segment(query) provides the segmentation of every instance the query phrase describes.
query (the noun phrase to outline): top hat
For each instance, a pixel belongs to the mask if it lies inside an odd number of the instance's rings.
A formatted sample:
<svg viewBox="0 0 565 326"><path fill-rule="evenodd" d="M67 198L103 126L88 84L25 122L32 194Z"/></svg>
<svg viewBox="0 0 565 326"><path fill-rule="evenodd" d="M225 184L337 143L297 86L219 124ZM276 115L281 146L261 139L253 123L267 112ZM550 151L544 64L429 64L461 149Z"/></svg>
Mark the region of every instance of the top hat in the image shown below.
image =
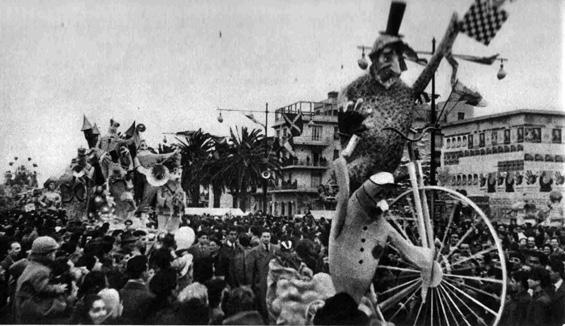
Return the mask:
<svg viewBox="0 0 565 326"><path fill-rule="evenodd" d="M376 40L369 54L369 58L372 60L377 56L379 52L387 46L395 45L399 51L412 59L417 59L417 53L404 42L402 40L403 35L398 33L401 25L406 6L406 2L399 0L393 0L391 3L386 30L384 31L380 31L380 35Z"/></svg>

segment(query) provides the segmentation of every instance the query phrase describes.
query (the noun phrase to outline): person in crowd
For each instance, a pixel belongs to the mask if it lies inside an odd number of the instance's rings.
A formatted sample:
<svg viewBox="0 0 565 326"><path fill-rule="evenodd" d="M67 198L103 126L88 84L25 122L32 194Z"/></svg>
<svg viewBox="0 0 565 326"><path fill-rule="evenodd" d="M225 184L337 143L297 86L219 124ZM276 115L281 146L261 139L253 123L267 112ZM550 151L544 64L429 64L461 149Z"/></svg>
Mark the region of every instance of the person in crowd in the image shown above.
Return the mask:
<svg viewBox="0 0 565 326"><path fill-rule="evenodd" d="M168 312L167 309L174 306L177 301L176 295L177 281L177 272L171 268L160 268L149 282L149 288L154 295L155 296L148 308L149 310L147 314L149 319L155 321L152 323L158 324L157 320L158 316Z"/></svg>
<svg viewBox="0 0 565 326"><path fill-rule="evenodd" d="M227 280L228 284L233 288L244 285L251 285L251 275L252 266L250 265L251 259L249 259L249 255L252 248L251 245L251 238L249 234L245 233L240 233L236 242L236 245L233 256L229 264L229 276Z"/></svg>
<svg viewBox="0 0 565 326"><path fill-rule="evenodd" d="M251 284L257 298L259 311L266 320L267 318L266 293L267 291L267 277L269 269L269 262L275 257L279 250L279 246L271 244L271 231L265 228L261 233L261 243L250 252L249 256L251 268Z"/></svg>
<svg viewBox="0 0 565 326"><path fill-rule="evenodd" d="M531 297L528 291L528 280L529 272L523 271L514 271L508 279L508 294L506 306L504 308L500 323L501 326L525 326L526 316L531 299Z"/></svg>
<svg viewBox="0 0 565 326"><path fill-rule="evenodd" d="M129 278L127 282L120 291L120 296L123 302L123 317L128 323L135 324L144 324L146 321L146 317L149 310L149 304L153 301L154 295L149 290L145 283L148 277L148 261L145 255L139 255L130 258L127 264L126 272Z"/></svg>
<svg viewBox="0 0 565 326"><path fill-rule="evenodd" d="M191 299L196 299L200 300L204 304L208 305L208 292L207 288L202 283L194 282L182 290L178 295L178 301L182 303L190 300Z"/></svg>
<svg viewBox="0 0 565 326"><path fill-rule="evenodd" d="M231 287L235 285L234 277L230 275L230 269L229 267L238 249L236 241L238 236L237 228L231 227L227 234L225 243L222 244L218 251L217 259L217 263L215 271L215 275L224 278Z"/></svg>
<svg viewBox="0 0 565 326"><path fill-rule="evenodd" d="M114 289L110 288L106 288L101 290L98 294L104 302L107 314L105 320L104 318L103 324L111 325L114 324L121 324L122 322L121 318L123 310L123 306L118 291Z"/></svg>
<svg viewBox="0 0 565 326"><path fill-rule="evenodd" d="M547 268L549 272L549 276L553 287L550 294L551 298L551 302L550 313L552 321L551 324L554 325L561 325L565 324L565 285L563 281L564 269L563 261L551 260Z"/></svg>
<svg viewBox="0 0 565 326"><path fill-rule="evenodd" d="M0 267L2 267L4 271L8 271L11 265L15 262L21 258L22 249L21 244L17 241L11 241L8 247L7 254L4 259L0 262Z"/></svg>
<svg viewBox="0 0 565 326"><path fill-rule="evenodd" d="M78 290L78 299L81 299L90 294L96 294L103 289L108 287L108 281L105 274L100 271L93 271L85 275L80 286Z"/></svg>
<svg viewBox="0 0 565 326"><path fill-rule="evenodd" d="M262 316L259 313L257 309L255 294L251 288L247 286L241 286L232 289L226 292L222 300L221 306L225 316L223 323L225 325L262 325L265 323Z"/></svg>
<svg viewBox="0 0 565 326"><path fill-rule="evenodd" d="M532 325L536 324L541 325L548 325L551 320L550 310L551 306L551 299L549 295L545 290L549 283L549 273L543 267L535 266L531 270L527 280L529 289L532 293L532 298L530 304L528 305L526 317L526 325Z"/></svg>
<svg viewBox="0 0 565 326"><path fill-rule="evenodd" d="M208 281L204 284L208 290L208 296L210 313L209 322L210 325L221 325L224 318L224 313L221 308L220 305L224 292L227 290L227 284L224 279L219 277L215 277Z"/></svg>
<svg viewBox="0 0 565 326"><path fill-rule="evenodd" d="M107 308L105 302L102 297L96 294L88 294L80 304L77 304L76 308L70 321L71 324L88 325L99 325L103 323L107 320L108 314Z"/></svg>
<svg viewBox="0 0 565 326"><path fill-rule="evenodd" d="M67 311L68 307L68 298L66 294L68 286L67 284L50 284L51 270L51 266L55 258L55 253L59 246L57 242L52 238L47 236L42 236L35 239L32 244L29 262L18 279L15 294L14 310L16 323L33 323L40 319L47 324L50 320L55 320Z"/></svg>

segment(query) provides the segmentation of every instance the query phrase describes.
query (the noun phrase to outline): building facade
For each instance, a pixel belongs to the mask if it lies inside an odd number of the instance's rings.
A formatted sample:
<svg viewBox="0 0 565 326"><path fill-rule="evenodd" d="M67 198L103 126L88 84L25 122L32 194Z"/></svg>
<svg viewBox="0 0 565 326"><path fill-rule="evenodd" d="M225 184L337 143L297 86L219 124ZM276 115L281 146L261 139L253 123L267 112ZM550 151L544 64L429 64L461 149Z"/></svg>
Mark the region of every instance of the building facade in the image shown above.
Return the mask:
<svg viewBox="0 0 565 326"><path fill-rule="evenodd" d="M311 210L335 210L335 194L337 187L332 186L330 174L330 165L339 153L339 140L337 132L337 92L330 92L327 99L319 102L307 101L300 101L275 110L275 121L273 127L275 135L280 144L284 144L290 134L282 114L294 114L303 113L303 129L301 135L293 137L293 145L294 157L287 153L288 157L281 171L281 177L271 181L267 193L268 212L277 216L293 216L299 214L304 214ZM250 207L262 207L263 194L261 189L257 189L251 199Z"/></svg>
<svg viewBox="0 0 565 326"><path fill-rule="evenodd" d="M471 197L488 197L489 215L493 218L510 217L513 206L520 204L533 204L539 209L548 206L550 192L555 190L563 193L565 189L565 165L563 161L565 154L565 146L562 135L565 124L565 112L534 110L518 110L510 112L470 118L471 114L458 112L461 119L454 117L443 124L442 170L444 174L443 185L454 189L463 190Z"/></svg>

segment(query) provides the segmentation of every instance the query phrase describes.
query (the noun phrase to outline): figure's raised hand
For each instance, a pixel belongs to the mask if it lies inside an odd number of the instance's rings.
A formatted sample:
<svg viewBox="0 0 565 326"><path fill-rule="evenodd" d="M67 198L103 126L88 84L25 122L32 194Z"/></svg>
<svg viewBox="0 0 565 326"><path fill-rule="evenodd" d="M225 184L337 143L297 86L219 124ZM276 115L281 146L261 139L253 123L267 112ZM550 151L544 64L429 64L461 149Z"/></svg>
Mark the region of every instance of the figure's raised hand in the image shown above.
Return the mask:
<svg viewBox="0 0 565 326"><path fill-rule="evenodd" d="M363 103L363 99L358 99L354 104L351 100L345 105L345 110L338 110L338 128L340 135L344 136L348 138L355 134L359 134L367 128L362 124L366 117L361 111L361 104Z"/></svg>

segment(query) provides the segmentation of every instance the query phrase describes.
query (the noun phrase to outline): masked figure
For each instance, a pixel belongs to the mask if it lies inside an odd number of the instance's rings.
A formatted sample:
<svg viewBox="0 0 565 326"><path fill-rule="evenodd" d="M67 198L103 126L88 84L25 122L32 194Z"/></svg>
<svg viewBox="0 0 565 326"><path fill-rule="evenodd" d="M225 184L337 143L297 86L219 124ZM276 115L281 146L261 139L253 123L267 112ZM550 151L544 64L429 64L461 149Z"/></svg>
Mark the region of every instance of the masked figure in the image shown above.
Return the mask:
<svg viewBox="0 0 565 326"><path fill-rule="evenodd" d="M383 216L388 209L386 201L394 184L393 173L398 167L404 151L405 139L396 133L384 129L390 126L407 135L411 126L417 97L423 92L444 56L450 56L451 48L458 33L457 16L453 16L446 33L428 64L412 86L406 85L400 78L401 73L406 70L404 56L417 59L415 53L402 39L398 32L406 4L393 1L386 32L381 32L369 55L372 62L369 73L360 77L345 88L341 95L341 102L346 103L345 112L342 107L338 117L342 146L348 145L334 164L339 188L336 215L332 221L329 244L329 259L330 273L337 292L346 292L358 303L370 290L374 275L387 241L391 241L405 257L421 269L423 277L430 277L433 264L433 253L431 249L414 246L402 238Z"/></svg>
<svg viewBox="0 0 565 326"><path fill-rule="evenodd" d="M382 130L387 127L393 127L407 135L411 126L417 98L425 89L438 67L441 60L446 55L450 56L452 46L458 32L456 15L454 14L443 39L427 65L411 87L407 85L400 79L401 73L407 69L404 59L406 57L417 60L416 54L402 39L398 33L404 10L405 4L393 2L387 28L376 40L369 56L372 62L368 73L360 77L347 86L342 92L340 102L347 103L345 109L353 109L365 118L359 130L352 130L350 125L340 129L342 145L347 144L351 135L355 133L359 135L360 140L350 157L348 164L352 192L373 174L379 172L394 172L400 163L406 141L398 134L389 130Z"/></svg>

